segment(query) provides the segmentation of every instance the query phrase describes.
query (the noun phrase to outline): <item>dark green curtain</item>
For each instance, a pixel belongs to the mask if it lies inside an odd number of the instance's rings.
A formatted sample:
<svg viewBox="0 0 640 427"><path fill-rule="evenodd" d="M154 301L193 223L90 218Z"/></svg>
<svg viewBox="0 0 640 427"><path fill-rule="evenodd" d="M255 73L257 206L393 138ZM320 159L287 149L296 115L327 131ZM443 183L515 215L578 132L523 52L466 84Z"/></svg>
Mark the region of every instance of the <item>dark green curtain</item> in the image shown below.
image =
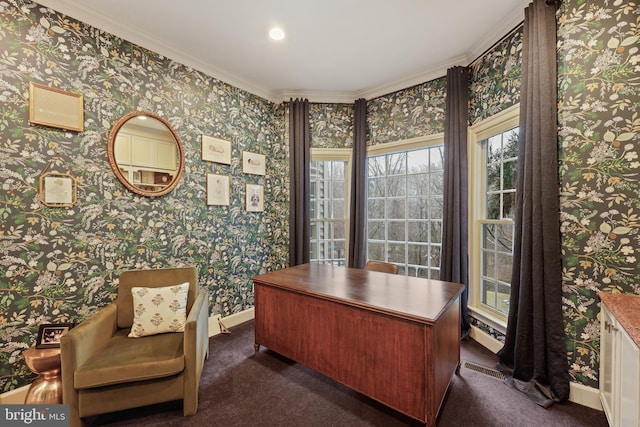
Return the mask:
<svg viewBox="0 0 640 427"><path fill-rule="evenodd" d="M293 266L309 262L310 256L310 162L310 141L309 104L308 100L301 100L290 101L289 110L290 177L290 202L289 225L290 240L289 251L289 265Z"/></svg>
<svg viewBox="0 0 640 427"><path fill-rule="evenodd" d="M541 406L547 407L555 401L566 401L569 396L569 377L562 307L562 280L560 234L557 115L556 9L552 1L536 0L525 9L520 111L520 130L516 202L514 248L510 305L505 345L497 354L510 375L505 382L524 393Z"/></svg>
<svg viewBox="0 0 640 427"><path fill-rule="evenodd" d="M367 103L365 99L359 99L355 101L354 116L354 140L352 164L351 196L350 207L349 252L348 266L354 268L363 268L366 261L366 190L367 186L366 179L366 135Z"/></svg>

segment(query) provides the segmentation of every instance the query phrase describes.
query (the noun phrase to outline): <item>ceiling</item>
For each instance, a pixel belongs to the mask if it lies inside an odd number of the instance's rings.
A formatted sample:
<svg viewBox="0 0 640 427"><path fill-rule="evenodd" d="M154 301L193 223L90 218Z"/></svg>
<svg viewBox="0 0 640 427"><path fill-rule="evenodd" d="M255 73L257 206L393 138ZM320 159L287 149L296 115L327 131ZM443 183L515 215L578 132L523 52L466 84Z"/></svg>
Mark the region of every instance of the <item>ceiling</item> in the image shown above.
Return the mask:
<svg viewBox="0 0 640 427"><path fill-rule="evenodd" d="M524 19L524 8L532 0L226 0L35 0L41 4L187 65L230 84L275 102L303 96L313 102L352 102L359 97L368 99L444 76L447 68L456 65L468 65ZM268 38L268 31L275 24L286 32L285 40L275 41Z"/></svg>

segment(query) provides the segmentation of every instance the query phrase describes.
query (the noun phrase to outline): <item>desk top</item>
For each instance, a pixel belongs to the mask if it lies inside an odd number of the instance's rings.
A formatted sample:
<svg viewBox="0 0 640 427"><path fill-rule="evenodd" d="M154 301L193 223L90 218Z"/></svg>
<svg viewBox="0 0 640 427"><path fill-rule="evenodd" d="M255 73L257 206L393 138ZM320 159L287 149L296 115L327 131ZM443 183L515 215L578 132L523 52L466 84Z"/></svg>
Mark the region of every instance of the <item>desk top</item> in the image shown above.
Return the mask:
<svg viewBox="0 0 640 427"><path fill-rule="evenodd" d="M460 284L350 268L341 267L317 263L309 263L252 277L254 282L349 305L361 307L378 312L431 324L435 323L439 317L456 299L463 292L463 285Z"/></svg>

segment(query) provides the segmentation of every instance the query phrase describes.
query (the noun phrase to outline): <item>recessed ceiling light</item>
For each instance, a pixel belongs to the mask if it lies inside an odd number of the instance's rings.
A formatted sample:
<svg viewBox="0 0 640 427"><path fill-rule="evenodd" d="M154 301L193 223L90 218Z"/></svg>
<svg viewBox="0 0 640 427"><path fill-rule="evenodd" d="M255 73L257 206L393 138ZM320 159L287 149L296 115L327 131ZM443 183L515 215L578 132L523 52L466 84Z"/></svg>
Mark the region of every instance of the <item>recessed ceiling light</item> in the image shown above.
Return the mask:
<svg viewBox="0 0 640 427"><path fill-rule="evenodd" d="M282 29L278 27L274 27L269 31L269 35L271 39L279 41L279 40L283 40L285 38L285 34L283 30Z"/></svg>

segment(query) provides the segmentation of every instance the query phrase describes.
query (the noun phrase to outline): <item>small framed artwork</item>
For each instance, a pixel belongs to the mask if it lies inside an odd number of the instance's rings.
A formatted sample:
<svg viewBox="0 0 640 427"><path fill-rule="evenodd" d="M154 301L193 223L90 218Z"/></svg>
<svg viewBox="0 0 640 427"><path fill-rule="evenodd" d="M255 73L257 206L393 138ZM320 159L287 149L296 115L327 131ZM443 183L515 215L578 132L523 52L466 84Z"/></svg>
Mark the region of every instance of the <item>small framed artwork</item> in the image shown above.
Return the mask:
<svg viewBox="0 0 640 427"><path fill-rule="evenodd" d="M201 135L202 155L202 160L231 165L231 141L217 138L205 135Z"/></svg>
<svg viewBox="0 0 640 427"><path fill-rule="evenodd" d="M265 155L250 152L246 151L242 151L242 172L248 174L260 175L264 176L266 172L265 162L266 158Z"/></svg>
<svg viewBox="0 0 640 427"><path fill-rule="evenodd" d="M246 184L246 212L260 212L264 211L264 187L261 185L250 184Z"/></svg>
<svg viewBox="0 0 640 427"><path fill-rule="evenodd" d="M36 344L36 348L42 349L43 348L60 348L60 338L73 327L73 323L63 323L61 324L41 324L39 327Z"/></svg>
<svg viewBox="0 0 640 427"><path fill-rule="evenodd" d="M207 176L207 205L215 205L228 206L230 203L230 177L226 175L209 174Z"/></svg>
<svg viewBox="0 0 640 427"><path fill-rule="evenodd" d="M69 174L54 172L47 172L40 175L40 202L44 205L50 207L71 207L76 203L77 197L77 187L75 178Z"/></svg>
<svg viewBox="0 0 640 427"><path fill-rule="evenodd" d="M72 131L82 132L84 120L83 115L83 95L69 92L37 83L29 82L29 119L30 123L54 127Z"/></svg>

